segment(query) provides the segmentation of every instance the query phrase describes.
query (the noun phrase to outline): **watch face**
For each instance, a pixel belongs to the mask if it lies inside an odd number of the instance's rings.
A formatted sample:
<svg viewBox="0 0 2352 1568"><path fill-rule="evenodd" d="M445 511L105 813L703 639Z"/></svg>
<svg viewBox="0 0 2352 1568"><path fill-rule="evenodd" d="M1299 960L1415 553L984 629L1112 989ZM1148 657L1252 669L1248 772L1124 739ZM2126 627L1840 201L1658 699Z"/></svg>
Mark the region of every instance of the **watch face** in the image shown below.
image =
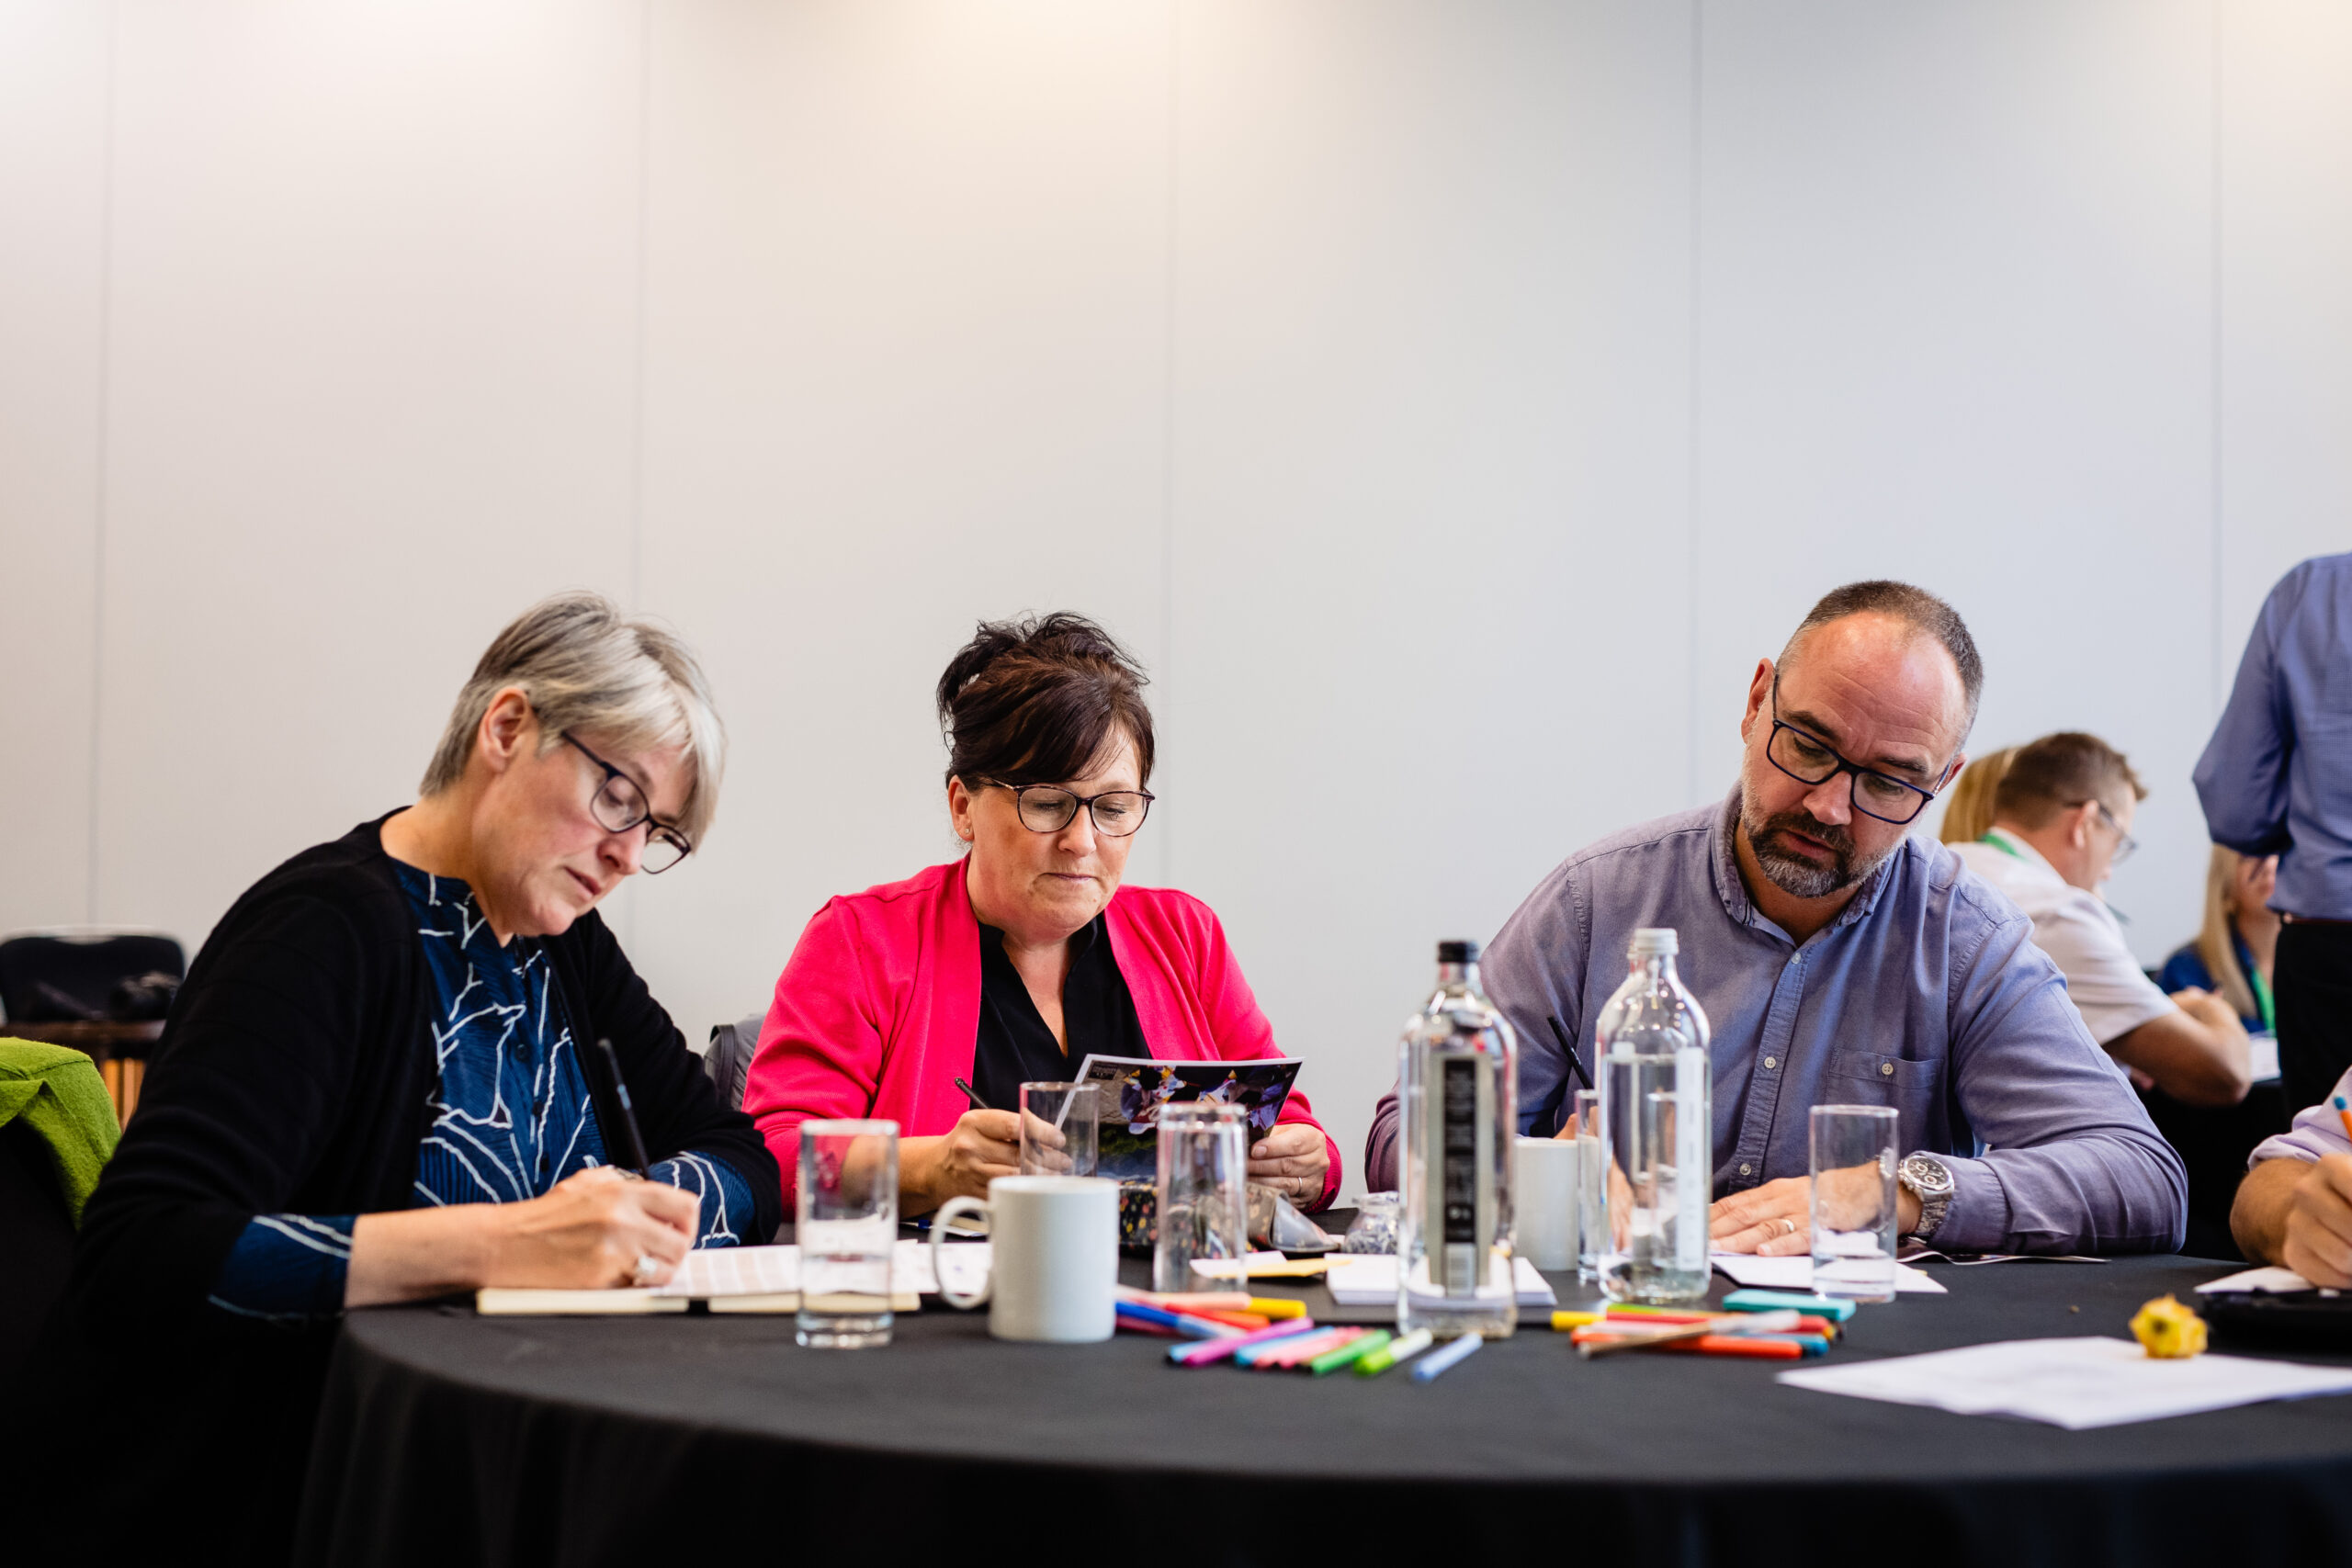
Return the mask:
<svg viewBox="0 0 2352 1568"><path fill-rule="evenodd" d="M1939 1161L1919 1156L1913 1156L1904 1160L1902 1174L1916 1191L1925 1197L1939 1197L1951 1195L1956 1190L1950 1170Z"/></svg>

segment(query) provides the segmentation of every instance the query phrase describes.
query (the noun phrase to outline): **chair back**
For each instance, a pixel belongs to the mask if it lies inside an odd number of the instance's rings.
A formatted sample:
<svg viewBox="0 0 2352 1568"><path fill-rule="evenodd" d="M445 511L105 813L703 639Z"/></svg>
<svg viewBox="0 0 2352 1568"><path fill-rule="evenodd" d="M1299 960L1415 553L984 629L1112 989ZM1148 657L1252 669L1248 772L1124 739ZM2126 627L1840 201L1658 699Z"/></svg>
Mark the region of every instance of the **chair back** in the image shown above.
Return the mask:
<svg viewBox="0 0 2352 1568"><path fill-rule="evenodd" d="M747 1094L748 1073L766 1014L761 1011L732 1023L713 1027L704 1063L723 1104L731 1109L741 1110Z"/></svg>
<svg viewBox="0 0 2352 1568"><path fill-rule="evenodd" d="M32 934L0 942L0 1010L10 1021L26 1023L142 1020L162 1017L186 969L183 949L172 937L152 933L102 932L86 934Z"/></svg>

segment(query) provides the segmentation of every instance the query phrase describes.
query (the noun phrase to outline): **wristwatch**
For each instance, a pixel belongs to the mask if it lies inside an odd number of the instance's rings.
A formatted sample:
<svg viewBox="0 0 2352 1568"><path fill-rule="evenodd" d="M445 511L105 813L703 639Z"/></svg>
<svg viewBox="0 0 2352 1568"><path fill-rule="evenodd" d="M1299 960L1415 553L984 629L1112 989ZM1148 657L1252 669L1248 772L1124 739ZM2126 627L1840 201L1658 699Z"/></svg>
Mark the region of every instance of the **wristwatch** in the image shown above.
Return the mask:
<svg viewBox="0 0 2352 1568"><path fill-rule="evenodd" d="M1904 1158L1897 1168L1897 1180L1917 1199L1920 1204L1920 1217L1907 1238L1924 1242L1931 1238L1942 1224L1957 1186L1950 1168L1935 1156L1915 1153Z"/></svg>

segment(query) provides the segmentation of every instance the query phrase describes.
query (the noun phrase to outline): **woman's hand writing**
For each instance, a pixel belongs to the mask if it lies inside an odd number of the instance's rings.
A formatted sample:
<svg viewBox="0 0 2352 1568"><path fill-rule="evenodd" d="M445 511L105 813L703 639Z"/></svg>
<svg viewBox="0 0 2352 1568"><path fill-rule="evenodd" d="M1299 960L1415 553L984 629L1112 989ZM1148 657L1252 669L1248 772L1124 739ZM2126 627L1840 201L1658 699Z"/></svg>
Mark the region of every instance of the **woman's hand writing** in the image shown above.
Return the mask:
<svg viewBox="0 0 2352 1568"><path fill-rule="evenodd" d="M925 1213L956 1195L985 1197L989 1180L1017 1174L1019 1123L1014 1112L993 1110L967 1111L948 1134L899 1140L901 1214Z"/></svg>
<svg viewBox="0 0 2352 1568"><path fill-rule="evenodd" d="M696 1198L664 1183L636 1179L608 1166L576 1172L538 1199L498 1208L503 1221L484 1284L580 1289L665 1283L691 1248L700 1207ZM650 1257L656 1266L649 1277L639 1277L638 1259Z"/></svg>
<svg viewBox="0 0 2352 1568"><path fill-rule="evenodd" d="M485 1286L592 1288L666 1282L691 1247L700 1205L695 1197L663 1183L637 1180L612 1168L594 1168L567 1178L540 1198L503 1204L477 1203L364 1214L356 1223L344 1300L348 1308L418 1299ZM637 1267L641 1257L652 1264L642 1279Z"/></svg>

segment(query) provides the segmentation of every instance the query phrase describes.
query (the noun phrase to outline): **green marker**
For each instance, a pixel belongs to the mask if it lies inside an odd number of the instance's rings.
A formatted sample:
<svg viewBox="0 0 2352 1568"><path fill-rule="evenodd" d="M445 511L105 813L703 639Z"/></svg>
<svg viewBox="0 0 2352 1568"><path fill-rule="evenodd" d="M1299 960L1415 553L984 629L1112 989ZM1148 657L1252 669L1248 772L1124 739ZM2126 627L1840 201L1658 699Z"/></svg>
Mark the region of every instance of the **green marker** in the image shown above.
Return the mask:
<svg viewBox="0 0 2352 1568"><path fill-rule="evenodd" d="M1367 1377L1374 1376L1426 1349L1434 1340L1429 1329L1421 1329L1387 1342L1354 1361L1356 1375Z"/></svg>
<svg viewBox="0 0 2352 1568"><path fill-rule="evenodd" d="M1307 1364L1310 1373L1318 1377L1359 1360L1363 1357L1380 1349L1390 1342L1392 1336L1385 1330L1374 1330L1312 1359Z"/></svg>

